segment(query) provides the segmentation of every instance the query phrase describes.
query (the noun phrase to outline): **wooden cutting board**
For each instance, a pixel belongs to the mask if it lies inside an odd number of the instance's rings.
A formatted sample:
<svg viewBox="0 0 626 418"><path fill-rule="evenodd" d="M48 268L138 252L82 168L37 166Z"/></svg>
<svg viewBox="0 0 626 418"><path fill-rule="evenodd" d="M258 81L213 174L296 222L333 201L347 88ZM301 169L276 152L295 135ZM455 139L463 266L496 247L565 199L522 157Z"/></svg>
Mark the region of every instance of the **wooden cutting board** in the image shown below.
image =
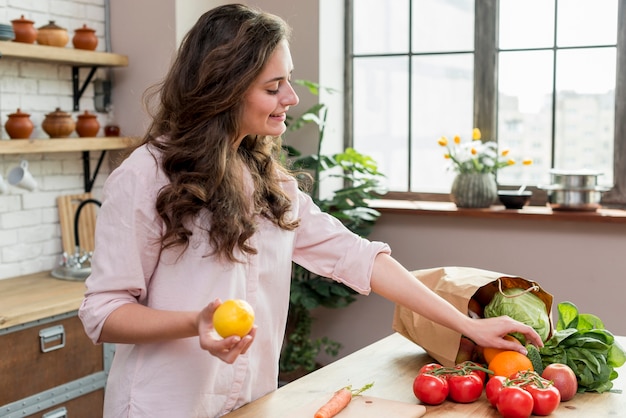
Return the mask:
<svg viewBox="0 0 626 418"><path fill-rule="evenodd" d="M400 418L415 418L422 417L426 412L425 406L419 404L415 404L367 396L356 396L345 409L335 416L338 418L383 418L387 417ZM310 403L285 416L284 418L313 418L316 411L332 397L332 393Z"/></svg>
<svg viewBox="0 0 626 418"><path fill-rule="evenodd" d="M76 211L80 203L84 200L93 198L90 192L81 194L65 195L57 197L57 202L62 241L63 251L69 254L75 254L74 219ZM94 251L94 241L96 217L98 206L95 204L88 203L82 208L78 226L80 250L87 251Z"/></svg>

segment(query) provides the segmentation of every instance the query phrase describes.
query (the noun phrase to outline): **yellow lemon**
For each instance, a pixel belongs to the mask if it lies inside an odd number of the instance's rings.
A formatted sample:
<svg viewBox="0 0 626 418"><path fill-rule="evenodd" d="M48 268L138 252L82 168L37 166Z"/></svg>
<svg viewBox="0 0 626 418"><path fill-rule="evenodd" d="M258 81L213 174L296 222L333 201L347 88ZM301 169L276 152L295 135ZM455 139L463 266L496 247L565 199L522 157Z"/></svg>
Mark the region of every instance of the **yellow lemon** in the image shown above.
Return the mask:
<svg viewBox="0 0 626 418"><path fill-rule="evenodd" d="M255 317L253 309L248 302L240 299L230 299L223 302L215 311L213 317L213 325L218 334L224 338L235 335L243 337L249 333L253 326Z"/></svg>

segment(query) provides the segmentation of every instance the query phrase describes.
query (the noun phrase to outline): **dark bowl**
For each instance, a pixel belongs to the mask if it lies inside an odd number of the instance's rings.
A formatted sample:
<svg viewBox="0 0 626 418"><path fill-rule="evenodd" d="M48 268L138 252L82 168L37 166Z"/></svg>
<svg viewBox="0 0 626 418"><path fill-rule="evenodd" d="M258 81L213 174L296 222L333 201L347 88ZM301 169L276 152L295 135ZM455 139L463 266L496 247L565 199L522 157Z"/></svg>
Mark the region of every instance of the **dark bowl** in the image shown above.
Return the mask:
<svg viewBox="0 0 626 418"><path fill-rule="evenodd" d="M529 202L532 195L532 191L524 191L520 194L517 190L498 190L498 196L501 203L508 209L521 209Z"/></svg>

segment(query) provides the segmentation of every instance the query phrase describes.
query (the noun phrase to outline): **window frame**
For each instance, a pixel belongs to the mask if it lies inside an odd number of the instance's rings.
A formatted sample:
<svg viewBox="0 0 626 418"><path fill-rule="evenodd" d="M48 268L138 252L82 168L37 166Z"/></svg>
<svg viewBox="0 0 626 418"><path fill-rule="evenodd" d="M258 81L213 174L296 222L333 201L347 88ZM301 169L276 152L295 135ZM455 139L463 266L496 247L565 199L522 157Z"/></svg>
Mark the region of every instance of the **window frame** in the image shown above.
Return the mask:
<svg viewBox="0 0 626 418"><path fill-rule="evenodd" d="M497 43L498 11L499 0L476 0L475 4L474 63L474 101L473 118L474 126L480 128L485 138L495 138L497 130L497 63L498 47ZM618 0L617 57L615 100L614 143L613 161L614 173L614 186L601 197L603 206L622 208L626 207L626 0ZM345 97L344 126L344 147L353 146L353 108L352 104L353 78L353 0L345 0L345 52L344 93ZM449 201L449 194L412 192L389 192L382 198L391 199L439 201ZM542 204L547 200L545 191L534 189L533 201Z"/></svg>

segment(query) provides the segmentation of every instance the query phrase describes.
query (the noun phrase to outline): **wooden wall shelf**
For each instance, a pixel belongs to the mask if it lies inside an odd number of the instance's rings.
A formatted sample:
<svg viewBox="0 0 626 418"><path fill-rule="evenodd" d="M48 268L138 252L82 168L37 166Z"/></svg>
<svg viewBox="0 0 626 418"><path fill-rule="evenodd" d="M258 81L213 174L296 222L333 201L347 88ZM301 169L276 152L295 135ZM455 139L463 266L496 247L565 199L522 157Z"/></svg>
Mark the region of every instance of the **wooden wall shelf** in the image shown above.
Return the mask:
<svg viewBox="0 0 626 418"><path fill-rule="evenodd" d="M125 149L138 145L142 138L132 137L85 137L81 138L38 139L22 140L0 140L0 155L9 154L26 154L56 152L93 151L99 151Z"/></svg>
<svg viewBox="0 0 626 418"><path fill-rule="evenodd" d="M59 47L13 42L0 42L0 57L19 59L30 61L46 62L64 64L75 66L86 67L96 66L101 67L123 67L128 66L128 57L123 55L111 53L94 51L81 50L68 47Z"/></svg>

